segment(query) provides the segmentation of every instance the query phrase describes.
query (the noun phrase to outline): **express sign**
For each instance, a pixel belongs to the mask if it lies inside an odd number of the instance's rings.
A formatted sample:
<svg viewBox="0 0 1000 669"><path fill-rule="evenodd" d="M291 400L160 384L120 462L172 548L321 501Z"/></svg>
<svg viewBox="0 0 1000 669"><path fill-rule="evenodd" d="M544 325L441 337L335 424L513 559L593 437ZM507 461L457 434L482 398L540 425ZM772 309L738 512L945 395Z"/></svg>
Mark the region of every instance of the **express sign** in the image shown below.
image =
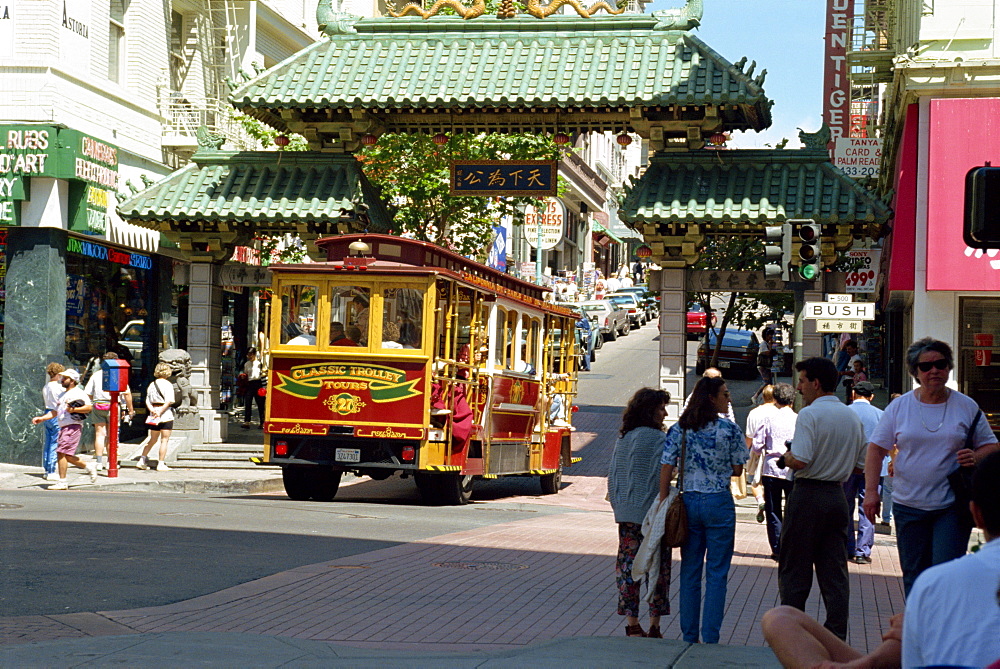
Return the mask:
<svg viewBox="0 0 1000 669"><path fill-rule="evenodd" d="M815 302L806 302L803 317L810 319L868 320L875 320L875 303L854 302L850 303Z"/></svg>

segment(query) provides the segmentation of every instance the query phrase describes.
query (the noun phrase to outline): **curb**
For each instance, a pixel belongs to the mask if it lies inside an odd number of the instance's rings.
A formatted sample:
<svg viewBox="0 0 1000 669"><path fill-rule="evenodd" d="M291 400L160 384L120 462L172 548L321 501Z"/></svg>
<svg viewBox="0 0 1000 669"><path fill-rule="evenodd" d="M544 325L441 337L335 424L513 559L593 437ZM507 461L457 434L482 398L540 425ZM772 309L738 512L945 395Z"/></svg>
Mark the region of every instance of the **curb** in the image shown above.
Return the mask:
<svg viewBox="0 0 1000 669"><path fill-rule="evenodd" d="M261 480L189 480L169 481L155 480L149 481L96 484L86 488L90 491L149 491L198 494L203 493L228 494L240 493L251 494L278 492L284 492L283 482L281 478Z"/></svg>

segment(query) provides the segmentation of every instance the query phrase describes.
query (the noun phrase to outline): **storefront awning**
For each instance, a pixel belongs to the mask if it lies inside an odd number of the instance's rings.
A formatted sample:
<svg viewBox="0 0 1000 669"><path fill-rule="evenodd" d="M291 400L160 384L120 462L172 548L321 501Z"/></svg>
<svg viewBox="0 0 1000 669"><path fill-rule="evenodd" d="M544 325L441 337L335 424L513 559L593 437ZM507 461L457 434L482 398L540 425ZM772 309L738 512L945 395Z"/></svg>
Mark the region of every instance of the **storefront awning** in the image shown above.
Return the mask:
<svg viewBox="0 0 1000 669"><path fill-rule="evenodd" d="M614 242L620 244L624 244L624 241L609 230L596 220L592 220L592 231L600 244L600 240L598 236L603 236L608 238L608 241L601 245L604 246L611 242Z"/></svg>

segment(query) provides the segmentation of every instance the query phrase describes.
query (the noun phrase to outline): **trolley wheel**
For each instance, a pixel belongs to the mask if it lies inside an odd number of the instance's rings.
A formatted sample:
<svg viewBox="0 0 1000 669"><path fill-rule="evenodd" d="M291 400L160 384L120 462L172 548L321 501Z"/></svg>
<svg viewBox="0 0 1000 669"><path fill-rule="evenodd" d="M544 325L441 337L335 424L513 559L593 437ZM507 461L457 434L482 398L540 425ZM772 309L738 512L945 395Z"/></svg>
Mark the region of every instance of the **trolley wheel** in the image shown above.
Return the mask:
<svg viewBox="0 0 1000 669"><path fill-rule="evenodd" d="M430 474L416 473L415 478L416 484L425 502L432 505L450 506L467 504L471 499L473 476L457 474Z"/></svg>
<svg viewBox="0 0 1000 669"><path fill-rule="evenodd" d="M282 467L282 478L285 491L289 498L296 501L307 501L311 499L313 490L312 477L309 470L313 468L309 466L293 465Z"/></svg>
<svg viewBox="0 0 1000 669"><path fill-rule="evenodd" d="M289 498L296 501L306 501L311 500L328 502L333 500L337 493L342 476L342 472L329 467L305 465L290 465L282 468L282 475L285 491Z"/></svg>
<svg viewBox="0 0 1000 669"><path fill-rule="evenodd" d="M316 471L313 474L313 488L312 497L315 501L328 502L332 501L338 492L343 472L341 471L326 467L315 467Z"/></svg>
<svg viewBox="0 0 1000 669"><path fill-rule="evenodd" d="M557 494L560 490L562 477L562 470L560 466L555 473L540 476L541 491L543 495Z"/></svg>

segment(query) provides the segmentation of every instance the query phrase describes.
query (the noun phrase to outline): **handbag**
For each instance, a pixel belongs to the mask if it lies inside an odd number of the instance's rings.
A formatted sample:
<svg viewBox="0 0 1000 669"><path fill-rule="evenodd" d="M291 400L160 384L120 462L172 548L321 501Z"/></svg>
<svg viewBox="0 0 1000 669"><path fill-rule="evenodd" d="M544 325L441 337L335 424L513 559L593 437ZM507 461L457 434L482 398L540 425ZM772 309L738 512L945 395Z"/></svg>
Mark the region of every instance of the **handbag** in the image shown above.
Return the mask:
<svg viewBox="0 0 1000 669"><path fill-rule="evenodd" d="M954 494L960 523L969 529L975 525L969 506L972 494L972 478L975 471L975 466L961 466L946 477ZM975 431L982 414L981 409L976 415L969 429L963 449L972 449Z"/></svg>
<svg viewBox="0 0 1000 669"><path fill-rule="evenodd" d="M686 454L686 430L682 429L680 463L678 474L677 493L667 510L665 518L664 532L661 541L661 546L672 547L680 547L686 542L688 535L688 529L686 508L683 499L683 476Z"/></svg>

